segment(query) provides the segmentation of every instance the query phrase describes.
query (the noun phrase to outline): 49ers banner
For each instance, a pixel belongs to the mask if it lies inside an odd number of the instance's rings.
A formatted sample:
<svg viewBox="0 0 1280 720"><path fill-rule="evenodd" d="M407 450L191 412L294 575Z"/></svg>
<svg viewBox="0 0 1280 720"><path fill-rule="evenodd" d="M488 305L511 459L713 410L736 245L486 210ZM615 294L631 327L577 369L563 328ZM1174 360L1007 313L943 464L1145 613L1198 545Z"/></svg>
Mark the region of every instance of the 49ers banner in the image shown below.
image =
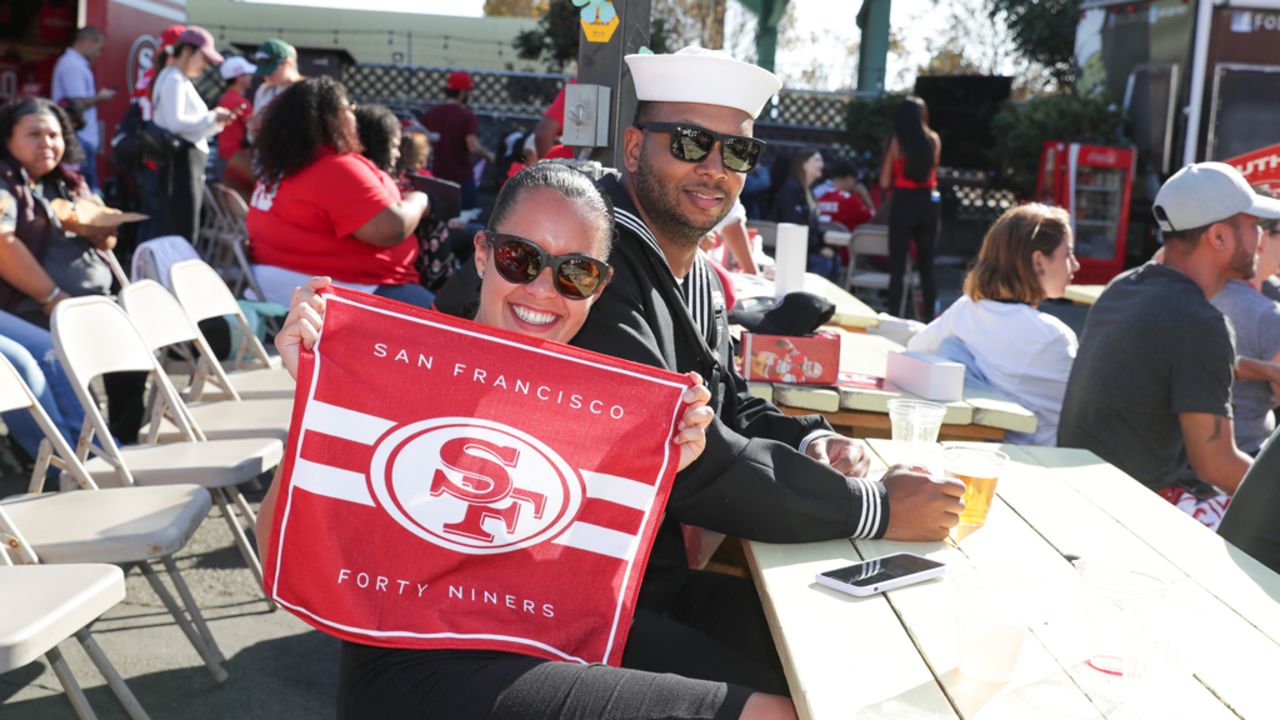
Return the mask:
<svg viewBox="0 0 1280 720"><path fill-rule="evenodd" d="M387 647L493 649L567 661L619 664L644 569L680 457L670 438L683 410L680 398L689 381L682 376L408 307L358 292L333 287L328 294L323 331L312 353L303 353L292 422L265 569L267 591L279 603L322 631L357 642Z"/></svg>

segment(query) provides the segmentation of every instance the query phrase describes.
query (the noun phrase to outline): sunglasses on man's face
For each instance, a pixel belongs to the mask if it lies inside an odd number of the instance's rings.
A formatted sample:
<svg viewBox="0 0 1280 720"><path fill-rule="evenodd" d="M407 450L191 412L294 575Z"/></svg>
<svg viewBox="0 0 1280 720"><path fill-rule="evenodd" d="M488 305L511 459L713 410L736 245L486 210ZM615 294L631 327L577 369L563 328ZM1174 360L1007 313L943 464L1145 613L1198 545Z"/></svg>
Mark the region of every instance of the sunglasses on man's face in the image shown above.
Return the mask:
<svg viewBox="0 0 1280 720"><path fill-rule="evenodd" d="M516 284L527 284L533 282L546 266L551 268L553 284L558 293L569 300L584 300L596 294L603 286L610 274L610 267L607 263L583 254L552 255L530 240L514 235L485 230L486 241L493 249L494 264L500 275L509 282Z"/></svg>
<svg viewBox="0 0 1280 720"><path fill-rule="evenodd" d="M1260 219L1257 224L1263 231L1269 234L1274 234L1280 231L1280 220L1270 219Z"/></svg>
<svg viewBox="0 0 1280 720"><path fill-rule="evenodd" d="M758 162L765 146L765 142L756 138L720 133L691 124L660 122L646 122L635 125L638 129L671 134L670 151L673 157L684 162L695 163L703 161L712 151L716 143L720 143L722 160L725 167L734 172L746 173L752 170Z"/></svg>

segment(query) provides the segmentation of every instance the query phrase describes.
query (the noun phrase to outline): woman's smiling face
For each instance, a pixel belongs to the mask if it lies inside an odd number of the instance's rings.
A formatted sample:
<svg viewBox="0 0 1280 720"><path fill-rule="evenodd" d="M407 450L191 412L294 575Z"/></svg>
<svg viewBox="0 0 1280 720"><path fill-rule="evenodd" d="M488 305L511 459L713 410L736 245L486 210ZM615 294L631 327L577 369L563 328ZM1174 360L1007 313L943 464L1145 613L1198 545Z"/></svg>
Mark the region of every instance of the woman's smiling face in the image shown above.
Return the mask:
<svg viewBox="0 0 1280 720"><path fill-rule="evenodd" d="M556 291L550 267L544 267L533 281L526 284L511 283L500 274L494 264L494 249L479 232L475 239L476 265L482 276L481 299L475 320L484 324L561 343L568 343L583 325L599 292L584 300L568 299ZM581 254L604 260L601 237L606 230L601 227L606 219L592 216L582 203L570 200L554 190L539 188L526 191L494 231L501 234L514 235L529 240L551 255Z"/></svg>

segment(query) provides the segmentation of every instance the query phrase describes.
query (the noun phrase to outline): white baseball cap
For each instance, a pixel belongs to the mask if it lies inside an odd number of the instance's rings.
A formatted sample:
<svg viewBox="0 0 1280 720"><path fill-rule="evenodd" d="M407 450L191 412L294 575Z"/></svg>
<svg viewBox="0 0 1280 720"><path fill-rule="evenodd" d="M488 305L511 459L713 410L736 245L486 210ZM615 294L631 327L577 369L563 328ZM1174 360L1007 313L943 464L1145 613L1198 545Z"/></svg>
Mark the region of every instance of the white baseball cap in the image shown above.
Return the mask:
<svg viewBox="0 0 1280 720"><path fill-rule="evenodd" d="M242 56L232 56L227 58L220 67L220 74L224 80L233 80L243 75L255 73L257 67Z"/></svg>
<svg viewBox="0 0 1280 720"><path fill-rule="evenodd" d="M721 51L690 46L671 54L631 54L624 57L632 76L639 101L696 103L725 106L741 110L754 118L758 117L768 102L782 88L782 83L773 73L758 66L738 60Z"/></svg>
<svg viewBox="0 0 1280 720"><path fill-rule="evenodd" d="M1179 232L1207 226L1243 213L1266 219L1280 219L1280 201L1256 193L1237 169L1222 162L1203 162L1186 166L1169 178L1158 191L1152 209L1160 228L1166 232Z"/></svg>

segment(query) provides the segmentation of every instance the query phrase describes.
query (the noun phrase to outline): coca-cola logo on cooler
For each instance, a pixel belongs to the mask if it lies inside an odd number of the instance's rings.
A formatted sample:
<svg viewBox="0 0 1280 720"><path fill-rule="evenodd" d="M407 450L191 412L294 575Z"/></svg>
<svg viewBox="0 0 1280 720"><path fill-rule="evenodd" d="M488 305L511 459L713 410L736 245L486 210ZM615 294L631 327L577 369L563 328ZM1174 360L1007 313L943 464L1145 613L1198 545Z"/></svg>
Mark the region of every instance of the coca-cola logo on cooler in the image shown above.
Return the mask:
<svg viewBox="0 0 1280 720"><path fill-rule="evenodd" d="M1113 150L1091 150L1086 152L1082 159L1086 163L1092 165L1113 165L1117 163L1118 159L1118 154Z"/></svg>
<svg viewBox="0 0 1280 720"><path fill-rule="evenodd" d="M574 521L584 501L583 479L551 448L530 434L500 423L474 418L437 418L403 426L386 435L375 448L369 474L372 493L383 510L405 529L436 545L467 554L497 554L533 546L556 537Z"/></svg>

